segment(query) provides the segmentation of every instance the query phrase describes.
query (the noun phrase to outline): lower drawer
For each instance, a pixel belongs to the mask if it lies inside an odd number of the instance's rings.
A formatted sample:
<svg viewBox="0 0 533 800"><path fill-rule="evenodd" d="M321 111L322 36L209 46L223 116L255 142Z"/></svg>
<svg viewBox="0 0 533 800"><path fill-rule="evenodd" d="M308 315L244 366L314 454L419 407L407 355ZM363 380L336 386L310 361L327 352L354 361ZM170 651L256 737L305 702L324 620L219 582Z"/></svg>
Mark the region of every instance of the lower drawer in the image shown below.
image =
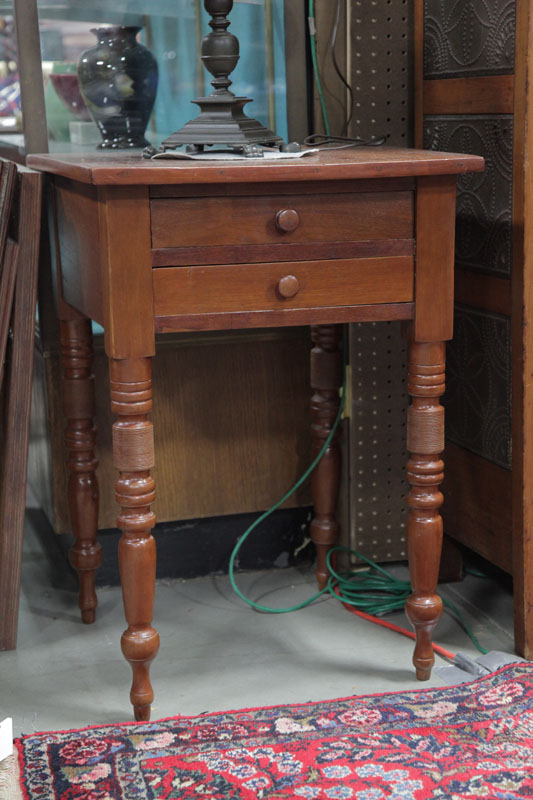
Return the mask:
<svg viewBox="0 0 533 800"><path fill-rule="evenodd" d="M296 309L375 304L411 302L414 295L414 260L411 255L378 258L250 264L223 266L161 268L153 270L154 302L155 317L246 311L277 310L284 308Z"/></svg>

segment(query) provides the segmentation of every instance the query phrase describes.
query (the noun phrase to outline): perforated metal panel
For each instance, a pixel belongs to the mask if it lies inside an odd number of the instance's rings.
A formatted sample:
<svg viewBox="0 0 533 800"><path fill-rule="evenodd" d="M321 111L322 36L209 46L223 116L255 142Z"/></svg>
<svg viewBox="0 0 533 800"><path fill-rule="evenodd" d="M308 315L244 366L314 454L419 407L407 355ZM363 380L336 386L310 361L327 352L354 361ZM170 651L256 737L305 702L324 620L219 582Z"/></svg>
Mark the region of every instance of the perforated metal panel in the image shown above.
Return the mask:
<svg viewBox="0 0 533 800"><path fill-rule="evenodd" d="M405 476L407 456L405 445L407 397L406 386L406 348L398 323L363 324L350 326L350 361L352 371L350 437L349 455L351 484L349 546L378 562L406 559L405 523L407 515L405 501L408 488ZM350 72L355 101L351 135L366 137L387 135L389 145L406 146L412 145L411 70L412 0L352 0L350 25L351 65Z"/></svg>
<svg viewBox="0 0 533 800"><path fill-rule="evenodd" d="M405 342L401 335L400 323L352 324L350 339L350 357L352 377L351 416L350 424L351 516L350 547L377 561L406 559L405 527L407 514L405 503L408 487L405 475L407 457L405 445L407 397L406 382L407 372Z"/></svg>
<svg viewBox="0 0 533 800"><path fill-rule="evenodd" d="M352 0L351 7L350 43L351 81L354 93L354 110L351 128L352 135L366 138L384 135L388 135L388 145L409 145L411 141L412 117L410 84L412 79L411 70L412 5L411 0Z"/></svg>

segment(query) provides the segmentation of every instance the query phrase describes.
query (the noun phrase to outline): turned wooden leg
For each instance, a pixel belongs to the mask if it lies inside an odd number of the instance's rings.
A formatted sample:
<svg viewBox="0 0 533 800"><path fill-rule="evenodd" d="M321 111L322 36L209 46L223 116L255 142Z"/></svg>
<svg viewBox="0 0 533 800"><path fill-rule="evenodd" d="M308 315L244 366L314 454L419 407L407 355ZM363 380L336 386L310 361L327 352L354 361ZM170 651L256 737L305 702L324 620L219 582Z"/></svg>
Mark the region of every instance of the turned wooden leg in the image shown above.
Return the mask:
<svg viewBox="0 0 533 800"><path fill-rule="evenodd" d="M342 333L342 326L338 325L311 326L311 335L314 346L311 352L311 385L313 392L311 403L312 425L312 454L314 458L322 448L332 428L338 412L340 400L339 389L342 384L342 360L339 345ZM326 560L328 551L337 541L339 529L336 514L340 484L341 456L339 444L339 431L337 431L323 457L312 474L312 491L314 507L314 515L310 530L311 538L315 545L317 554L316 578L320 589L324 588L329 578Z"/></svg>
<svg viewBox="0 0 533 800"><path fill-rule="evenodd" d="M410 511L407 527L409 564L413 591L406 603L406 613L415 630L416 642L413 660L418 680L428 680L435 659L431 644L433 631L442 612L442 602L436 592L442 543L442 520L439 511L443 498L439 488L444 476L443 472L444 466L440 456L444 448L444 409L439 403L445 387L445 344L441 342L435 343L419 343L411 341L409 347L408 391L412 399L408 414L407 446L410 456L407 467L407 476L411 487L408 500Z"/></svg>
<svg viewBox="0 0 533 800"><path fill-rule="evenodd" d="M87 318L60 321L61 350L63 370L63 398L65 415L67 419L65 438L67 448L68 488L68 500L75 542L70 551L70 562L77 571L79 578L79 603L83 623L94 623L97 600L94 586L96 569L100 566L102 559L101 545L97 542L98 518L98 485L95 471L98 463L95 457L96 431L94 424L94 377L92 373L93 348L91 322Z"/></svg>
<svg viewBox="0 0 533 800"><path fill-rule="evenodd" d="M117 501L121 508L117 523L122 532L119 548L119 561L125 614L128 626L121 639L122 653L133 669L133 680L130 696L136 719L146 721L150 719L150 709L154 695L150 681L149 668L159 649L159 635L152 625L155 588L156 554L155 542L151 534L156 518L150 507L155 498L155 483L149 472L154 463L153 427L147 416L152 407L151 358L123 360L110 359L111 400L112 410L119 417L113 426L113 455L115 467L120 471L115 485Z"/></svg>

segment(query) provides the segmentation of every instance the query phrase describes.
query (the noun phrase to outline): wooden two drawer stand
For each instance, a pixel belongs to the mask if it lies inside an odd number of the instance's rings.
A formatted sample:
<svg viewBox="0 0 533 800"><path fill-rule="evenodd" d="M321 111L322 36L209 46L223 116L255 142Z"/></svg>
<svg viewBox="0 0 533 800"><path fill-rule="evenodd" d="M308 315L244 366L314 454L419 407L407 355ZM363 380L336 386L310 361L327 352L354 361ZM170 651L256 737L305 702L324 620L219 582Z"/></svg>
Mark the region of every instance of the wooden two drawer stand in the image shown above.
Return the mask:
<svg viewBox="0 0 533 800"><path fill-rule="evenodd" d="M456 175L483 169L483 159L474 156L391 149L365 148L327 152L284 161L238 162L142 161L138 155L31 156L28 164L52 175L56 238L69 479L69 502L76 541L70 558L80 577L80 606L84 622L93 623L97 604L93 578L102 556L97 539L98 490L96 476L91 319L103 325L110 372L112 409L117 418L113 426L113 459L119 474L115 485L122 534L119 555L127 629L122 638L122 651L134 670L131 697L137 719L148 720L153 696L148 669L159 648L158 632L152 627L156 556L153 536L155 487L150 471L154 464L153 429L148 416L152 407L151 360L155 353L155 333L297 325L311 325L312 442L317 454L331 431L338 409L343 364L339 348L342 322L405 320L409 343L408 478L411 487L409 496L408 549L413 591L405 607L417 635L413 661L420 681L429 678L434 659L430 640L443 606L436 592L442 534L440 485L443 475L444 412L439 400L444 390L445 342L452 334ZM340 473L339 445L335 437L313 475L314 517L310 531L317 550L317 581L322 587L327 579L326 554L337 538L336 508Z"/></svg>

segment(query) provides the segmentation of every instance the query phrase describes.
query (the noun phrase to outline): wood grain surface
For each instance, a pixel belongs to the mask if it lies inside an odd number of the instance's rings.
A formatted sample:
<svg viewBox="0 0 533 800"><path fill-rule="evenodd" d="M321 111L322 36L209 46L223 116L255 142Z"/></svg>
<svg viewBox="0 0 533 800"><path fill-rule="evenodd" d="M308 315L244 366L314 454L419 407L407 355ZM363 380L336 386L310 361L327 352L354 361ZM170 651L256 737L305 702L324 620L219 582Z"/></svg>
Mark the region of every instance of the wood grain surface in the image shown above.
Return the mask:
<svg viewBox="0 0 533 800"><path fill-rule="evenodd" d="M98 198L99 202L100 235L99 242L101 250L106 353L112 358L126 358L153 355L155 351L155 338L153 318L150 240L150 217L147 190L144 186L126 187L106 187L101 190Z"/></svg>
<svg viewBox="0 0 533 800"><path fill-rule="evenodd" d="M230 266L182 267L153 270L155 316L207 314L288 308L315 308L323 305L342 306L394 302L410 302L413 298L413 258L406 257L351 259L324 262L320 261ZM279 281L287 275L297 276L301 289L293 298L282 298L277 289Z"/></svg>
<svg viewBox="0 0 533 800"><path fill-rule="evenodd" d="M512 312L511 283L509 279L461 268L456 266L455 273L455 296L456 302L475 308L485 309L497 313L510 316Z"/></svg>
<svg viewBox="0 0 533 800"><path fill-rule="evenodd" d="M445 499L442 513L446 532L456 540L478 553L512 575L512 505L511 472L458 446L447 440L444 458L446 470L443 488ZM478 498L483 498L484 502L480 503Z"/></svg>
<svg viewBox="0 0 533 800"><path fill-rule="evenodd" d="M324 151L301 158L274 162L269 160L229 162L207 162L175 160L144 161L138 154L100 154L32 155L28 157L28 164L36 169L53 174L60 174L81 182L102 185L212 184L232 182L242 183L332 180L356 180L372 178L392 178L442 174L454 174L484 170L483 159L477 156L397 148L362 147L351 150Z"/></svg>
<svg viewBox="0 0 533 800"><path fill-rule="evenodd" d="M454 264L456 189L455 177L426 177L419 179L417 198L417 241L415 295L416 312L415 321L415 340L422 342L438 342L451 339L453 334Z"/></svg>
<svg viewBox="0 0 533 800"><path fill-rule="evenodd" d="M100 324L104 325L104 316L102 292L102 259L99 243L99 212L97 190L93 187L65 180L57 179L54 195L57 255L61 277L62 300Z"/></svg>
<svg viewBox="0 0 533 800"><path fill-rule="evenodd" d="M280 196L300 193L301 185L296 181L270 182L268 179L261 183L248 183L238 182L214 183L210 184L207 191L204 184L173 183L166 185L157 184L150 186L150 198L180 198L206 196L206 190L210 197L232 197L236 196L261 197L269 195L275 195ZM358 179L354 181L332 180L325 183L319 180L306 181L305 186L307 193L316 194L330 194L337 195L342 193L414 191L416 187L416 181L412 176L402 178L384 178Z"/></svg>
<svg viewBox="0 0 533 800"><path fill-rule="evenodd" d="M423 81L423 104L424 114L432 115L451 114L512 114L514 102L514 75L501 75L427 80Z"/></svg>
<svg viewBox="0 0 533 800"><path fill-rule="evenodd" d="M152 263L153 267L176 266L198 266L212 264L240 264L278 261L313 260L332 260L348 258L362 258L374 256L384 257L389 256L413 256L415 251L414 239L386 239L378 240L313 242L308 244L292 243L221 246L172 247L152 250Z"/></svg>
<svg viewBox="0 0 533 800"><path fill-rule="evenodd" d="M119 556L128 629L122 639L123 654L133 667L132 699L137 719L148 719L153 695L147 670L158 649L158 635L151 626L155 573L155 552L150 530L155 522L152 422L148 415L151 410L151 357L155 351L154 331L179 326L197 328L292 324L298 321L313 324L312 405L314 448L327 436L336 412L340 379L339 324L360 314L370 320L412 317L415 299L415 325L411 326L409 439L412 451L408 472L410 488L409 550L414 590L407 612L418 633L414 660L418 679L428 678L432 664L431 633L440 613L440 600L435 594L442 529L439 510L442 499L438 487L442 478L443 414L438 400L443 389L444 340L451 335L453 224L456 174L484 168L480 157L384 148L330 151L282 162L202 163L177 161L139 162L134 155L33 156L32 163L47 171L99 187L97 192L106 352L110 359L112 408L116 416L113 441L114 462L120 473L115 488L120 510L118 524L123 532ZM312 482L317 515L313 537L319 547L319 585L325 580L324 557L336 535L335 508L339 482L340 457L334 444ZM279 260L278 245L342 244L374 241L377 249L366 257L302 259L303 250L291 260ZM416 178L416 255L381 255L384 240L412 244L414 216L412 191L356 192L357 181ZM216 263L152 268L152 247L158 252L200 247L202 258ZM224 249L251 246L263 247L263 260L216 264ZM262 185L281 183L286 191L220 194L211 188L218 185ZM205 187L205 195L153 198L156 185ZM353 192L309 191L318 181L329 187L331 181L344 182ZM180 381L190 380L198 368L182 372ZM173 429L169 437L181 442L185 432ZM277 389L264 391L268 406ZM249 445L242 458L249 467ZM212 390L207 393L211 412ZM198 432L192 425L195 446ZM297 183L294 193L285 189Z"/></svg>
<svg viewBox="0 0 533 800"><path fill-rule="evenodd" d="M315 324L324 324L360 322L401 321L414 319L414 302L403 302L393 303L341 306L322 306L318 308L298 308L282 307L272 310L225 312L196 315L161 316L155 317L156 333L163 333L187 331L214 331L263 328L270 326L297 326Z"/></svg>
<svg viewBox="0 0 533 800"><path fill-rule="evenodd" d="M157 462L154 472L158 487L155 509L160 522L191 519L263 510L273 504L305 469L310 460L309 424L309 332L304 327L285 330L167 335L159 338L153 367L154 425ZM41 380L47 382L51 442L41 435L32 444L34 462L34 485L58 534L71 531L65 488L67 484L63 431L65 423L61 407L61 374L58 354L54 352L43 357L38 353L38 392L42 392ZM107 360L100 336L95 347L94 373L97 387L95 424L98 430L98 446L100 495L99 528L113 528L117 519L113 487L115 475L111 457L111 416ZM289 500L287 507L310 505L310 492L306 485ZM52 505L47 499L49 481L53 486ZM271 386L277 386L276 392L268 392Z"/></svg>
<svg viewBox="0 0 533 800"><path fill-rule="evenodd" d="M35 320L41 217L42 176L21 167L19 174L19 199L13 234L17 239L19 254L12 320L12 340L11 357L4 383L8 393L3 402L5 413L1 442L0 537L0 650L12 649L16 647L26 488L32 374L34 350Z"/></svg>
<svg viewBox="0 0 533 800"><path fill-rule="evenodd" d="M249 197L209 197L174 200L151 200L152 228L152 248L162 248L184 246L205 246L208 241L217 245L264 245L268 243L352 241L381 239L412 239L414 220L413 196L411 192L381 193L346 193L335 196L328 194L308 194L256 197L251 204ZM276 224L277 215L293 210L299 218L294 230L287 232L279 230Z"/></svg>
<svg viewBox="0 0 533 800"><path fill-rule="evenodd" d="M514 129L513 244L512 287L512 349L513 357L512 380L512 517L513 574L515 606L515 639L518 653L533 660L533 482L531 478L533 470L533 328L531 321L533 310L533 230L531 222L533 213L533 174L531 160L533 149L533 96L531 90L533 78L533 9L527 0L518 0L517 5L517 35L515 59L515 78L516 83Z"/></svg>

